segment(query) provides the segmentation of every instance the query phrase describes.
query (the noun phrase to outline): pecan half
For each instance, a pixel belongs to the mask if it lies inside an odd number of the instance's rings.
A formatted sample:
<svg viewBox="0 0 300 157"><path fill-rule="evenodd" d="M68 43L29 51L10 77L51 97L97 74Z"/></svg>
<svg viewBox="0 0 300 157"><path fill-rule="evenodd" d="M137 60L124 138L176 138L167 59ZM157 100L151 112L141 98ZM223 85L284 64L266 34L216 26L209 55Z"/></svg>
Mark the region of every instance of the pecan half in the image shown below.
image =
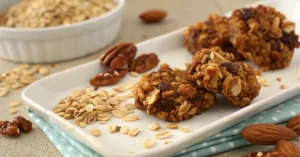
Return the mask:
<svg viewBox="0 0 300 157"><path fill-rule="evenodd" d="M20 116L18 116L14 118L13 121L19 128L20 129L26 133L31 131L32 129L32 124L28 119L27 121L24 117Z"/></svg>
<svg viewBox="0 0 300 157"><path fill-rule="evenodd" d="M126 74L128 71L127 67L122 69L114 69L116 70L111 69L107 71L101 73L95 76L90 80L90 84L97 87L100 86L104 86L113 85L120 81Z"/></svg>
<svg viewBox="0 0 300 157"><path fill-rule="evenodd" d="M1 122L0 129L0 134L12 136L20 136L20 131L17 125L14 123L7 121L3 121L5 122Z"/></svg>
<svg viewBox="0 0 300 157"><path fill-rule="evenodd" d="M124 42L126 43L121 43L114 46L104 53L100 58L100 63L105 66L109 66L113 69L119 69L128 64L135 56L137 51L137 47L132 43L130 43Z"/></svg>
<svg viewBox="0 0 300 157"><path fill-rule="evenodd" d="M134 71L140 73L146 72L147 71L157 66L159 62L159 60L156 54L155 53L151 53L149 54L143 54L138 57L132 61L129 65L129 67L128 65L130 71Z"/></svg>

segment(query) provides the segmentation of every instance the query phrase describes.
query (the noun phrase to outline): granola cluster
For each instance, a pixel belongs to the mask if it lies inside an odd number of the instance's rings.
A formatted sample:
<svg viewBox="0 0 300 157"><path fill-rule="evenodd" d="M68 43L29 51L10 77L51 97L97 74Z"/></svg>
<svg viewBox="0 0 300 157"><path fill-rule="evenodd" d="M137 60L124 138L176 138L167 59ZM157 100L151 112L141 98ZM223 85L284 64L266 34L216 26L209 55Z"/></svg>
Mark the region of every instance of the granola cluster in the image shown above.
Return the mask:
<svg viewBox="0 0 300 157"><path fill-rule="evenodd" d="M154 72L147 74L143 74L141 81L137 83L133 91L134 96L137 108L141 110L146 112L147 114L154 115L164 120L175 122L181 121L182 120L189 119L195 115L200 114L206 109L213 105L215 101L215 94L207 91L201 88L197 87L193 76L186 74L188 72L177 69L170 69L159 72Z"/></svg>
<svg viewBox="0 0 300 157"><path fill-rule="evenodd" d="M237 105L243 107L249 105L254 98L258 95L261 87L257 80L255 71L252 67L245 63L240 62L236 63L232 62L226 53L220 53L213 51L217 48L213 49L203 49L199 52L193 57L193 61L188 72L195 77L197 81L197 85L211 92L223 94L232 104ZM222 54L226 54L226 56L222 56Z"/></svg>
<svg viewBox="0 0 300 157"><path fill-rule="evenodd" d="M255 8L246 8L235 10L232 16L229 21L230 29L230 40L239 53L249 60L253 61L261 70L266 71L270 69L280 69L288 66L293 56L294 48L298 48L300 44L298 41L298 35L295 34L295 23L291 21L287 20L285 16L271 7L266 7L261 5Z"/></svg>
<svg viewBox="0 0 300 157"><path fill-rule="evenodd" d="M210 14L207 18L207 20L203 22L199 22L193 25L188 27L184 32L184 37L185 45L192 55L195 55L197 51L201 50L204 48L208 48L219 47L223 49L225 51L230 52L234 54L237 60L242 60L243 58L242 56L237 53L237 51L230 42L229 39L229 18L215 14Z"/></svg>
<svg viewBox="0 0 300 157"><path fill-rule="evenodd" d="M197 23L194 25L187 28L184 32L184 40L187 48L194 56L198 50L199 52L204 48L220 47L224 51L233 53L237 61L245 59L252 61L263 71L279 69L287 67L290 63L294 52L294 49L299 47L298 37L295 33L295 23L291 21L287 20L285 16L271 7L270 7L260 5L254 8L243 8L234 11L231 17L229 18L214 14L209 15L206 21Z"/></svg>
<svg viewBox="0 0 300 157"><path fill-rule="evenodd" d="M0 13L0 26L7 27L30 28L38 28L49 27L53 26L66 25L90 19L101 15L106 13L115 7L116 3L112 0L88 0L90 1L82 0L23 0L18 3L12 6L2 13Z"/></svg>

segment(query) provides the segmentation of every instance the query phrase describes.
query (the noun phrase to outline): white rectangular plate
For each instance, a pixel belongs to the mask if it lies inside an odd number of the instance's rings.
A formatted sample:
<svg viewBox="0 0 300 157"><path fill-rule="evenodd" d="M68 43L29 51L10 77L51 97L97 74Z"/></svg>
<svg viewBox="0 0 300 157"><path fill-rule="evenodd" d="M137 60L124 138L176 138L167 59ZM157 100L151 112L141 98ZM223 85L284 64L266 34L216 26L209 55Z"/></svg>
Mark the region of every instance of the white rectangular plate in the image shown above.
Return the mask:
<svg viewBox="0 0 300 157"><path fill-rule="evenodd" d="M99 60L94 61L50 76L34 83L26 88L22 94L23 99L29 106L32 109L46 119L57 125L76 138L80 141L104 156L117 157L138 156L142 157L165 156L169 155L198 142L227 128L257 113L282 102L300 93L300 82L296 79L300 77L300 53L297 49L290 66L281 70L271 71L263 73L262 77L268 78L271 86L262 88L258 97L254 100L250 106L243 108L239 108L228 103L225 98L219 95L216 104L201 115L179 123L180 127L187 127L193 130L189 133L184 133L178 130L170 130L172 135L169 139L162 141L158 141L153 148L147 149L143 147L144 140L154 136L154 132L147 129L147 125L151 123L157 122L164 126L165 122L155 117L146 114L137 110L133 112L140 117L140 120L133 122L124 122L120 119L116 118L112 118L107 124L101 124L97 123L90 125L83 129L75 125L73 121L64 119L52 112L52 107L58 103L63 97L69 95L72 90L90 87L89 83L89 79L96 74L104 70L99 64ZM191 62L192 57L183 46L182 29L161 36L157 37L141 43L137 45L139 54L146 52L156 52L162 63L168 63L172 67L185 68L184 63ZM300 2L296 1L263 1L268 5L275 7L289 18L297 23L297 30L299 30L300 20L295 16L300 14L298 7ZM132 137L120 133L110 134L107 127L114 124L121 125L127 125L132 128L137 127L141 130L138 136ZM89 130L92 128L99 128L102 132L102 136L96 137L90 135ZM129 82L136 82L141 78L134 78L128 75L117 85ZM279 85L285 85L288 87L284 90L280 90ZM277 76L283 78L281 83L276 81ZM167 145L163 144L164 141L173 141ZM111 90L113 86L102 88ZM129 102L134 103L132 98ZM135 152L133 155L128 152Z"/></svg>

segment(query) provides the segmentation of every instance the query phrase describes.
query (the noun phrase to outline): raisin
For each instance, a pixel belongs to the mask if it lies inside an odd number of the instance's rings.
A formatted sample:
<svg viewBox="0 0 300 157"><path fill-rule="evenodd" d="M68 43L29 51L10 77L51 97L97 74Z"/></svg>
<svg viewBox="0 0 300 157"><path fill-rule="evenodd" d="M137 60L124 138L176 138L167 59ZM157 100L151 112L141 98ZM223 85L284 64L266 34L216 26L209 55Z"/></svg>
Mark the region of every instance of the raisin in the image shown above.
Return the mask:
<svg viewBox="0 0 300 157"><path fill-rule="evenodd" d="M290 49L292 49L296 47L299 47L300 43L299 45L298 36L293 32L289 33L283 33L282 38L281 36L281 41L287 45Z"/></svg>
<svg viewBox="0 0 300 157"><path fill-rule="evenodd" d="M239 15L240 19L243 20L248 20L250 18L254 17L254 15L252 11L250 11L252 10L248 8L245 8L241 9L241 11Z"/></svg>
<svg viewBox="0 0 300 157"><path fill-rule="evenodd" d="M175 108L174 106L174 102L170 100L166 99L161 99L155 103L154 106L160 110L164 112L170 113L172 109L173 110Z"/></svg>
<svg viewBox="0 0 300 157"><path fill-rule="evenodd" d="M198 38L199 32L200 34L199 30L193 29L191 33L190 34L191 39L193 39L194 40L197 36Z"/></svg>
<svg viewBox="0 0 300 157"><path fill-rule="evenodd" d="M276 42L271 44L271 49L279 52L280 50L280 45L279 41L274 41Z"/></svg>
<svg viewBox="0 0 300 157"><path fill-rule="evenodd" d="M170 83L166 82L162 82L158 85L158 89L159 89L161 93L167 91L171 90L172 86Z"/></svg>
<svg viewBox="0 0 300 157"><path fill-rule="evenodd" d="M225 67L227 71L231 73L232 74L236 74L237 70L237 66L233 63L229 62L225 62L221 64L221 67Z"/></svg>

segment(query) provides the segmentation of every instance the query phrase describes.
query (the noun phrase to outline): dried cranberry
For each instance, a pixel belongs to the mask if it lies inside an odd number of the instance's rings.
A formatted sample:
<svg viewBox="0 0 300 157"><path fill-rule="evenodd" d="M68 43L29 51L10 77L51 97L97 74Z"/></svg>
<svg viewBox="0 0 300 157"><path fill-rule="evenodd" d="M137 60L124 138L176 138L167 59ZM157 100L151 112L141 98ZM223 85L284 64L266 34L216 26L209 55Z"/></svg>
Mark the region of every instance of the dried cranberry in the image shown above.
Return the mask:
<svg viewBox="0 0 300 157"><path fill-rule="evenodd" d="M300 44L298 40L298 36L294 34L296 33L292 32L290 33L283 33L282 38L281 36L281 41L287 45L290 49L292 49L296 47L299 47Z"/></svg>
<svg viewBox="0 0 300 157"><path fill-rule="evenodd" d="M275 41L277 42L271 44L271 49L279 52L280 50L280 45L279 41Z"/></svg>
<svg viewBox="0 0 300 157"><path fill-rule="evenodd" d="M233 74L236 74L237 70L237 66L233 63L229 62L225 62L221 64L221 66L226 68L227 71Z"/></svg>
<svg viewBox="0 0 300 157"><path fill-rule="evenodd" d="M242 20L248 20L250 18L254 17L254 15L252 11L250 11L252 10L248 8L245 8L241 9L241 11L239 15L239 18Z"/></svg>
<svg viewBox="0 0 300 157"><path fill-rule="evenodd" d="M158 89L162 92L168 91L171 90L172 86L170 83L166 82L162 82L158 85Z"/></svg>

